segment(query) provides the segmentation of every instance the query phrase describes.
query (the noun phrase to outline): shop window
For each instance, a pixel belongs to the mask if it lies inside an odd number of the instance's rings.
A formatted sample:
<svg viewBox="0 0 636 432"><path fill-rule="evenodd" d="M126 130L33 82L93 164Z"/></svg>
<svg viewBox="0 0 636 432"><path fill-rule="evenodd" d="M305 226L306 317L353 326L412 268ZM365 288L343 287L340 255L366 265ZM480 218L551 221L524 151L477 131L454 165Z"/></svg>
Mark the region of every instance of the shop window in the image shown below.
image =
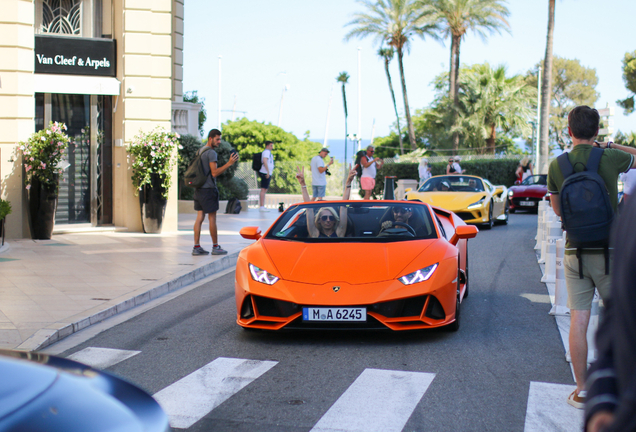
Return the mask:
<svg viewBox="0 0 636 432"><path fill-rule="evenodd" d="M82 0L42 0L41 6L42 8L41 33L50 33L81 36L82 24Z"/></svg>
<svg viewBox="0 0 636 432"><path fill-rule="evenodd" d="M66 36L75 36L89 38L100 38L105 37L110 38L112 33L112 0L36 0L36 33L42 34Z"/></svg>

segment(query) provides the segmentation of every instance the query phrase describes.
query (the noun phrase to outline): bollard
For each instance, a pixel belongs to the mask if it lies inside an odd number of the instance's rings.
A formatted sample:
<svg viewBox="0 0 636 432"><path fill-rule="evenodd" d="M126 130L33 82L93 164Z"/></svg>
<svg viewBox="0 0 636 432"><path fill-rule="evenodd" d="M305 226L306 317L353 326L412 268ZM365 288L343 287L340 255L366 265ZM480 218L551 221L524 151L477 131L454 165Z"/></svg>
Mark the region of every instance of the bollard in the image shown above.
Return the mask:
<svg viewBox="0 0 636 432"><path fill-rule="evenodd" d="M588 351L587 362L591 363L595 361L597 357L597 352L595 342L595 338L598 327L599 319L599 299L600 297L597 290L595 290L594 298L592 304L591 310L590 319L587 330L587 337Z"/></svg>
<svg viewBox="0 0 636 432"><path fill-rule="evenodd" d="M555 264L556 262L555 287L555 296L553 305L549 313L551 315L565 316L570 314L570 310L567 306L567 291L564 272L564 266L563 262L565 249L565 241L563 238L559 238L556 243L556 257Z"/></svg>
<svg viewBox="0 0 636 432"><path fill-rule="evenodd" d="M538 211L537 234L535 238L537 241L534 247L535 250L539 250L541 247L541 243L543 224L543 220L545 216L545 201L540 201L539 204Z"/></svg>
<svg viewBox="0 0 636 432"><path fill-rule="evenodd" d="M538 262L540 264L544 264L546 256L547 240L548 229L547 228L549 223L552 222L553 214L548 209L545 214L541 232L542 232L541 244L540 249L540 256Z"/></svg>
<svg viewBox="0 0 636 432"><path fill-rule="evenodd" d="M547 224L546 250L545 263L545 271L541 281L545 283L555 283L556 279L556 244L558 240L562 238L561 224L558 221L554 220Z"/></svg>

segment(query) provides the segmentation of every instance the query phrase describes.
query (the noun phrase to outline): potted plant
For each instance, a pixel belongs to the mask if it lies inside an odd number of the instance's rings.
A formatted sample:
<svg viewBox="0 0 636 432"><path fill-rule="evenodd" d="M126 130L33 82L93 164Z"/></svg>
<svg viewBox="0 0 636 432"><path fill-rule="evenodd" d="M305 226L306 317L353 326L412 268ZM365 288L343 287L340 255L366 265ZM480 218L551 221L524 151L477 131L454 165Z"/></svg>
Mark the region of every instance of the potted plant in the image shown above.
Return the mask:
<svg viewBox="0 0 636 432"><path fill-rule="evenodd" d="M178 159L176 150L179 146L178 141L179 135L158 127L147 133L140 131L128 148L128 152L132 155L132 181L139 197L142 222L144 233L160 233L167 203L168 192L171 185L171 172Z"/></svg>
<svg viewBox="0 0 636 432"><path fill-rule="evenodd" d="M56 122L51 122L48 127L31 135L29 139L20 143L19 149L22 153L25 173L25 184L28 191L29 211L29 221L32 239L50 239L53 231L55 213L57 204L59 176L63 171L62 164L69 141L69 136L64 132L67 128L65 124Z"/></svg>
<svg viewBox="0 0 636 432"><path fill-rule="evenodd" d="M6 216L10 214L12 209L10 204L7 200L0 199L0 237L1 241L0 246L4 246L5 234L6 230L5 229L5 220Z"/></svg>

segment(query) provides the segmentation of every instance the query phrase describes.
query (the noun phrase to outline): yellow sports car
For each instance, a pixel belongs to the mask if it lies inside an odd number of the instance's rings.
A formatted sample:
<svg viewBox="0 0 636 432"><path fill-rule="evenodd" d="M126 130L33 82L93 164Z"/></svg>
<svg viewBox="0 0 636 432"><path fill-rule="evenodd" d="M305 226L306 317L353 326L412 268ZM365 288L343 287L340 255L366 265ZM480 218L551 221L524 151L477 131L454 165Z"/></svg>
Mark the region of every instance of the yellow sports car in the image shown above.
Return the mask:
<svg viewBox="0 0 636 432"><path fill-rule="evenodd" d="M477 224L484 224L486 228L491 228L495 222L504 224L508 223L509 211L509 203L507 199L507 187L502 185L493 186L488 180L475 176L463 175L447 175L430 177L417 191L406 189L406 199L420 201L452 211L466 223Z"/></svg>

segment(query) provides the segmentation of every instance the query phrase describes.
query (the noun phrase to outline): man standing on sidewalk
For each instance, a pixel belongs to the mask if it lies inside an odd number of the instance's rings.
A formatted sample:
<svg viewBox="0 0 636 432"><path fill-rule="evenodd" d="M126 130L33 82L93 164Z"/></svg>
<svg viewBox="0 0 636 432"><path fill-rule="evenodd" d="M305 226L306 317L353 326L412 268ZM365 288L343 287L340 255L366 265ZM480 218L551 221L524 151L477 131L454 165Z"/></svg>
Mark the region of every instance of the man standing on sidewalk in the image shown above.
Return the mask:
<svg viewBox="0 0 636 432"><path fill-rule="evenodd" d="M205 183L202 187L195 190L194 199L194 208L197 212L197 217L194 224L194 246L192 251L192 255L206 255L210 253L200 246L200 237L202 224L206 213L208 213L209 229L213 244L212 255L222 255L227 254L227 251L222 249L218 243L217 227L216 220L216 213L219 208L219 195L215 179L232 165L238 161L238 153L232 153L227 163L221 167L217 167L217 162L218 158L215 149L221 144L221 132L217 129L213 129L209 131L207 144L197 151L201 156L201 162L207 178Z"/></svg>
<svg viewBox="0 0 636 432"><path fill-rule="evenodd" d="M327 184L326 175L328 167L333 164L333 156L329 162L325 167L324 159L329 154L329 150L326 148L322 148L318 155L313 157L310 164L312 175L312 186L313 194L312 201L321 200L325 197Z"/></svg>
<svg viewBox="0 0 636 432"><path fill-rule="evenodd" d="M360 182L361 189L364 190L365 194L363 199L367 200L371 199L371 195L376 183L375 179L377 174L377 169L381 168L384 164L383 160L378 157L374 157L374 153L375 151L373 146L369 145L367 148L366 153L360 160L362 171Z"/></svg>
<svg viewBox="0 0 636 432"><path fill-rule="evenodd" d="M586 400L585 384L588 351L586 334L590 316L591 306L596 286L604 302L609 298L611 259L605 257L606 247L571 248L569 234L568 235L564 260L566 283L568 294L568 307L571 311L569 342L570 355L577 388L568 398L567 402L574 407L582 409ZM573 148L566 156L576 173L582 171L588 163L593 146L605 149L601 157L597 171L602 179L609 194L609 200L615 214L617 209L617 185L618 175L636 166L636 148L610 143L598 143L594 140L598 136L600 118L597 110L584 106L578 106L568 114L568 132L572 140ZM559 197L565 179L557 159L550 163L547 182L551 205L557 215L561 217L561 208Z"/></svg>
<svg viewBox="0 0 636 432"><path fill-rule="evenodd" d="M274 168L274 159L272 153L273 146L273 142L269 141L265 141L265 149L262 153L262 165L260 170L259 175L261 186L259 205L259 211L269 211L265 206L265 196L269 187Z"/></svg>

